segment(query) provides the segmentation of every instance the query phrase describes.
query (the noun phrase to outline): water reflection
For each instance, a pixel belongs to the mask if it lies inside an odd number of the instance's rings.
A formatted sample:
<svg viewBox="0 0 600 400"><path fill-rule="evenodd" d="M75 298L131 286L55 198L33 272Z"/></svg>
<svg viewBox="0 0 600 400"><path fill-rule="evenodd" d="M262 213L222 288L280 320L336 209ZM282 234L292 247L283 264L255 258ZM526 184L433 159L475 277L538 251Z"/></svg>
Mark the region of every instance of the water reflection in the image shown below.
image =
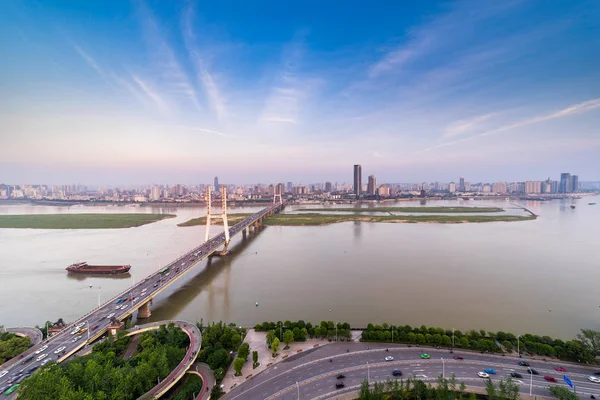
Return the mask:
<svg viewBox="0 0 600 400"><path fill-rule="evenodd" d="M87 279L94 279L96 278L106 280L114 280L131 279L132 277L131 273L119 274L96 274L92 275L84 274L71 273L67 273L67 278L73 280L79 281L83 281Z"/></svg>

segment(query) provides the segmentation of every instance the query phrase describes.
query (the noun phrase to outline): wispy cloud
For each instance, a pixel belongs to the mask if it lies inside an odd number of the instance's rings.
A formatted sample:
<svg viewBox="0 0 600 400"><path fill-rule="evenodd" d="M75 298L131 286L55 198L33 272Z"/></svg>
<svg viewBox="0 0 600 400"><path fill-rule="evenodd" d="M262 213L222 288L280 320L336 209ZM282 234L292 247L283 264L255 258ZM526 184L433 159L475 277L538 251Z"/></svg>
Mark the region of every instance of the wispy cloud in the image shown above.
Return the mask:
<svg viewBox="0 0 600 400"><path fill-rule="evenodd" d="M481 123L498 114L496 113L489 113L487 114L481 115L466 119L456 121L447 126L444 132L443 137L455 137L472 131L480 127Z"/></svg>
<svg viewBox="0 0 600 400"><path fill-rule="evenodd" d="M170 111L170 109L167 103L154 89L149 86L149 84L144 81L136 75L132 75L133 80L139 87L147 97L153 101L160 110L166 113Z"/></svg>
<svg viewBox="0 0 600 400"><path fill-rule="evenodd" d="M100 67L96 61L80 47L77 45L72 45L76 51L87 64L96 72L100 75L107 84L113 85L113 82L111 81L108 73L104 71L104 69Z"/></svg>
<svg viewBox="0 0 600 400"><path fill-rule="evenodd" d="M184 130L195 131L208 133L219 136L224 137L232 138L238 136L229 134L214 130L198 127L189 126L183 125L178 125L173 127L169 126L169 128L183 129Z"/></svg>
<svg viewBox="0 0 600 400"><path fill-rule="evenodd" d="M139 8L144 36L146 42L149 50L154 60L154 65L160 77L160 83L163 88L161 89L171 96L187 98L198 111L202 110L198 100L196 90L184 70L179 63L175 54L162 34L160 29L150 10L146 6L143 1L139 1Z"/></svg>
<svg viewBox="0 0 600 400"><path fill-rule="evenodd" d="M192 23L194 16L194 12L193 5L191 4L184 12L182 16L183 35L186 48L194 65L198 79L204 88L209 102L212 109L216 114L218 120L222 120L227 115L226 99L219 87L213 75L210 71L205 60L197 49L194 32L192 27Z"/></svg>
<svg viewBox="0 0 600 400"><path fill-rule="evenodd" d="M302 82L298 76L298 67L301 57L301 41L296 39L292 43L288 45L284 51L281 70L266 100L260 121L266 122L294 124L298 123L299 114L302 101L306 94L307 86L302 87L308 82Z"/></svg>
<svg viewBox="0 0 600 400"><path fill-rule="evenodd" d="M576 104L555 112L548 114L524 119L514 123L483 132L479 134L471 136L461 139L436 145L422 150L423 151L428 151L457 144L487 136L494 135L522 127L547 121L570 116L587 112L600 108L600 98L596 98L591 100Z"/></svg>

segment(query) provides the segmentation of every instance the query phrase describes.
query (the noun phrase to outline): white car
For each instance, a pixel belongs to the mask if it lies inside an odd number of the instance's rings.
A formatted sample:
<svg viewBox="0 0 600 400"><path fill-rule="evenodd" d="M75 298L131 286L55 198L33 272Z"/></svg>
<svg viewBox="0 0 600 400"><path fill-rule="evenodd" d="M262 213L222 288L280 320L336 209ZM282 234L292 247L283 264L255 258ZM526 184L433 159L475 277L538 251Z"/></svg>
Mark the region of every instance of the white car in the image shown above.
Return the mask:
<svg viewBox="0 0 600 400"><path fill-rule="evenodd" d="M142 293L147 291L147 288L143 288L145 289L142 289Z"/></svg>
<svg viewBox="0 0 600 400"><path fill-rule="evenodd" d="M595 383L600 383L600 376L598 376L592 375L588 377L588 380Z"/></svg>
<svg viewBox="0 0 600 400"><path fill-rule="evenodd" d="M50 358L47 359L43 361L42 362L40 365L43 366L49 362L53 360Z"/></svg>
<svg viewBox="0 0 600 400"><path fill-rule="evenodd" d="M126 304L122 306L121 309L122 310L124 310L129 306Z"/></svg>
<svg viewBox="0 0 600 400"><path fill-rule="evenodd" d="M392 361L395 359L391 356L387 356L386 358L385 356L385 361Z"/></svg>
<svg viewBox="0 0 600 400"><path fill-rule="evenodd" d="M54 354L57 354L66 349L66 346L63 346L59 347L56 351L55 349Z"/></svg>
<svg viewBox="0 0 600 400"><path fill-rule="evenodd" d="M80 339L81 337L82 336L78 336L74 337L71 341L73 343L74 343Z"/></svg>
<svg viewBox="0 0 600 400"><path fill-rule="evenodd" d="M115 310L117 310L121 308L120 304L119 306L118 304L115 308Z"/></svg>
<svg viewBox="0 0 600 400"><path fill-rule="evenodd" d="M114 317L115 313L112 313L110 314L105 318L110 319L113 317Z"/></svg>
<svg viewBox="0 0 600 400"><path fill-rule="evenodd" d="M39 354L41 353L48 348L48 345L45 345L42 347L36 351L35 350L35 354Z"/></svg>
<svg viewBox="0 0 600 400"><path fill-rule="evenodd" d="M41 355L37 357L36 361L40 361L47 357L47 354L41 354Z"/></svg>
<svg viewBox="0 0 600 400"><path fill-rule="evenodd" d="M489 374L485 372L478 372L478 376L482 378L489 378Z"/></svg>
<svg viewBox="0 0 600 400"><path fill-rule="evenodd" d="M7 375L9 371L5 370L3 371L1 371L0 374L0 378L6 375L6 373Z"/></svg>

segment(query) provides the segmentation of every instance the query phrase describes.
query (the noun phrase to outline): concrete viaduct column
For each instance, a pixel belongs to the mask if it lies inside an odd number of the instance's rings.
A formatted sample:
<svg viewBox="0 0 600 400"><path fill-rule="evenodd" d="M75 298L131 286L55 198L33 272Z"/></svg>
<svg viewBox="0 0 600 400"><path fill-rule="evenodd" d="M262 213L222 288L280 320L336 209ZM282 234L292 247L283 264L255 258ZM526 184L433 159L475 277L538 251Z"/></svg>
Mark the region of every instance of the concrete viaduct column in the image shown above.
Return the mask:
<svg viewBox="0 0 600 400"><path fill-rule="evenodd" d="M151 301L148 301L139 308L138 311L137 317L141 319L145 318L149 318L151 316L151 312L150 305Z"/></svg>

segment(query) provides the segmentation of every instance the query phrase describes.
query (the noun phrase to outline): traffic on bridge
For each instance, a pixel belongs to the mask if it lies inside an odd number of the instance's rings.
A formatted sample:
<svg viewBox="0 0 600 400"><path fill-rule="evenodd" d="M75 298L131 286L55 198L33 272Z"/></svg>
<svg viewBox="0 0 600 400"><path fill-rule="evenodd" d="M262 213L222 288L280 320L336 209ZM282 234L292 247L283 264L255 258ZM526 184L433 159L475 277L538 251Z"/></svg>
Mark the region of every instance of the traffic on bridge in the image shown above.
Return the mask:
<svg viewBox="0 0 600 400"><path fill-rule="evenodd" d="M150 301L166 288L220 248L228 244L224 231L209 240L198 246L108 301L80 318L57 334L32 347L22 354L0 366L0 393L10 389L24 380L42 366L51 361L62 362L82 348L106 333L111 325L118 321L124 320L138 310L138 318L150 317ZM232 237L249 227L262 223L262 219L279 211L284 207L283 203L267 207L229 228L228 236ZM16 391L9 395L15 395Z"/></svg>

